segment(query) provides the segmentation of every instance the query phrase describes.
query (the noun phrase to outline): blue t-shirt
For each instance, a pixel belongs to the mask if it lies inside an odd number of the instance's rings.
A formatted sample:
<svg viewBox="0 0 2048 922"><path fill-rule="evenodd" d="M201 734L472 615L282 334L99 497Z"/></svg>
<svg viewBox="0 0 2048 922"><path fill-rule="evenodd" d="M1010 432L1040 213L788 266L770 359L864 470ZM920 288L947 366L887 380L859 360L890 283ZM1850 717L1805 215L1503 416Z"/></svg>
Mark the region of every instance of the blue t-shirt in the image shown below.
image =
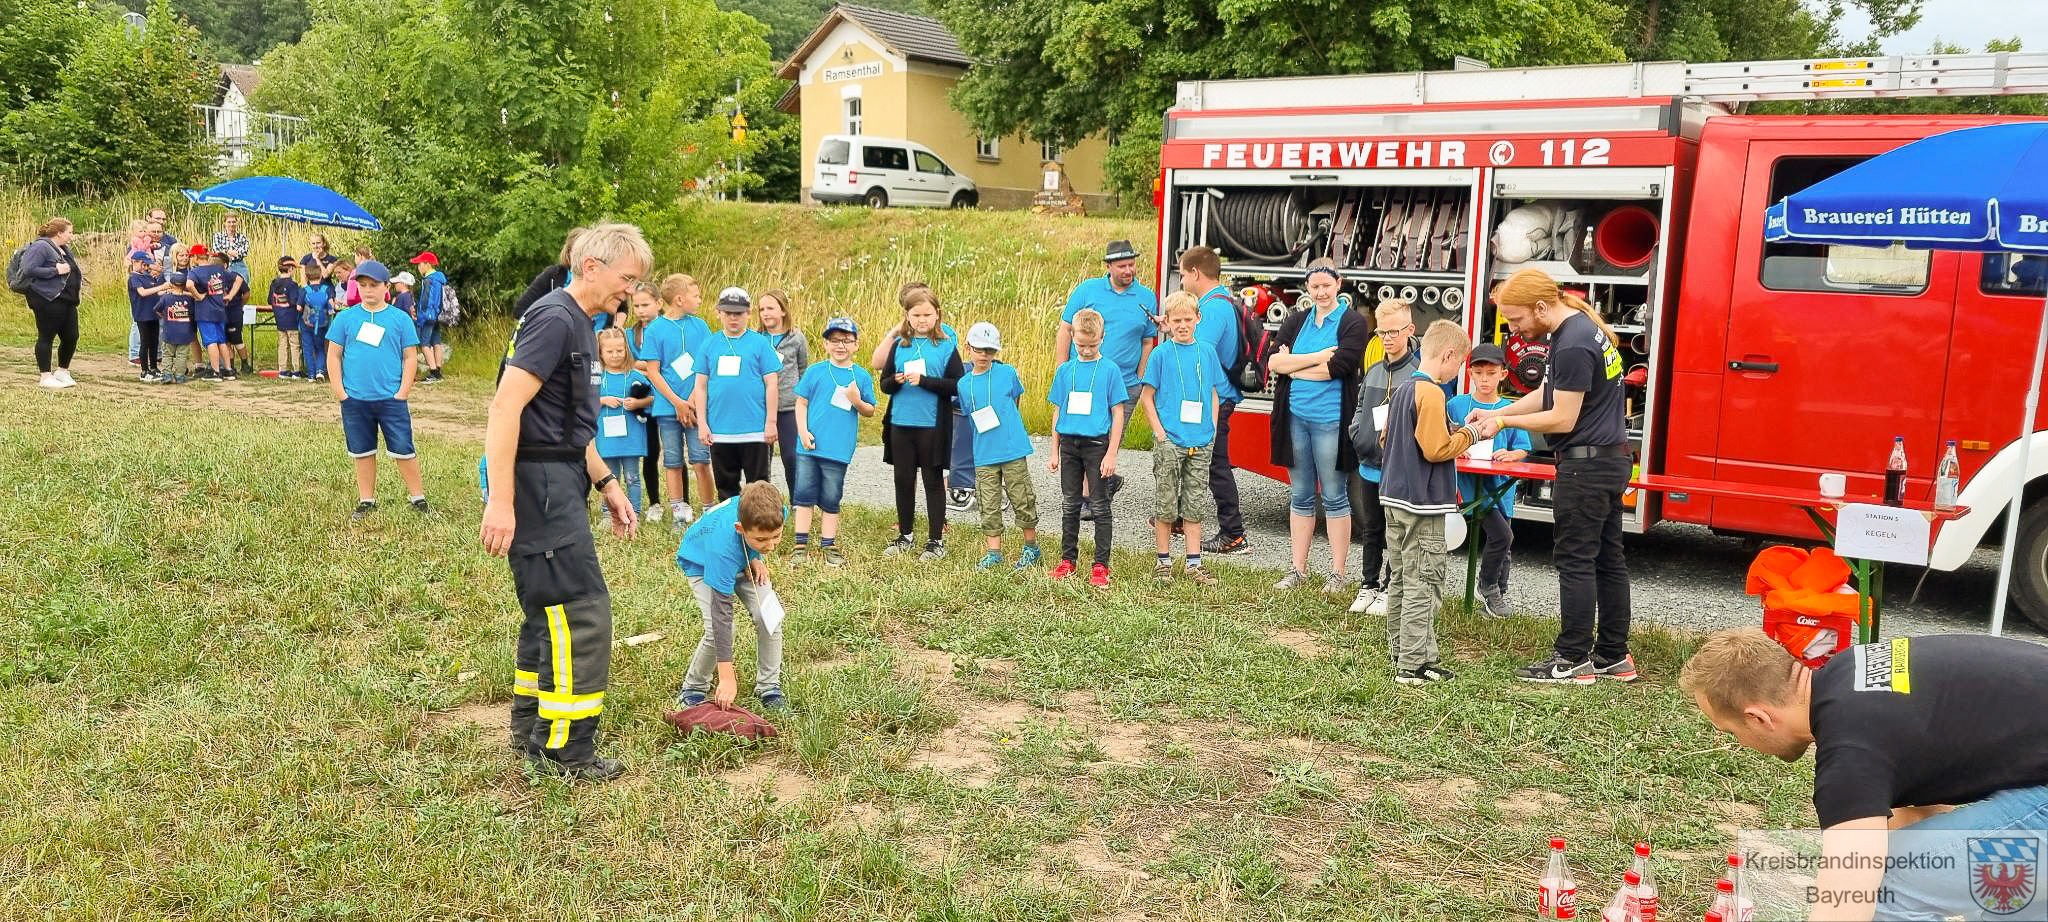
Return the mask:
<svg viewBox="0 0 2048 922"><path fill-rule="evenodd" d="M301 328L303 293L301 284L288 277L279 277L271 282L268 292L268 301L272 311L276 328L281 332L293 332Z"/></svg>
<svg viewBox="0 0 2048 922"><path fill-rule="evenodd" d="M301 295L303 304L302 317L302 325L316 331L324 329L329 324L333 291L331 284L323 282L302 286Z"/></svg>
<svg viewBox="0 0 2048 922"><path fill-rule="evenodd" d="M1194 342L1184 345L1170 341L1155 348L1146 370L1143 385L1153 388L1156 409L1169 441L1180 448L1196 448L1213 443L1216 431L1216 420L1211 398L1218 392L1222 372L1213 350L1206 343Z"/></svg>
<svg viewBox="0 0 2048 922"><path fill-rule="evenodd" d="M415 307L415 300L412 292L393 292L390 301L390 305L407 315L408 319L416 322Z"/></svg>
<svg viewBox="0 0 2048 922"><path fill-rule="evenodd" d="M866 369L853 365L842 368L826 360L812 365L803 374L795 390L796 398L806 402L806 424L815 441L815 448L804 449L799 441L795 443L799 453L842 463L850 463L856 447L859 416L856 408L849 406L843 409L834 404L834 394L848 385L857 384L863 400L872 405L876 400L874 378ZM797 439L796 433L778 433L779 439Z"/></svg>
<svg viewBox="0 0 2048 922"><path fill-rule="evenodd" d="M1446 404L1448 420L1454 425L1462 425L1473 409L1500 409L1514 402L1506 398L1498 398L1490 403L1481 403L1468 393L1451 397ZM1503 427L1493 439L1493 451L1531 450L1533 446L1528 432L1522 429ZM1499 477L1485 477L1486 487L1491 489L1504 481L1509 485L1500 496L1499 505L1505 515L1512 517L1517 490L1513 478ZM1469 503L1482 497L1481 478L1474 475L1461 474L1457 477L1462 500Z"/></svg>
<svg viewBox="0 0 2048 922"><path fill-rule="evenodd" d="M373 313L360 305L345 310L335 318L328 335L329 342L342 344L341 380L344 393L349 397L362 400L394 399L403 381L403 372L408 358L404 350L420 345L417 332L410 318L390 305ZM382 331L365 334L365 330L373 327Z"/></svg>
<svg viewBox="0 0 2048 922"><path fill-rule="evenodd" d="M707 387L705 428L717 439L732 442L761 442L770 417L763 378L781 371L781 360L767 336L749 330L734 338L720 331L706 337L692 354L695 376Z"/></svg>
<svg viewBox="0 0 2048 922"><path fill-rule="evenodd" d="M598 428L596 440L599 455L603 458L643 457L647 447L646 423L635 410L599 405L598 412ZM632 398L632 387L637 383L647 391L653 390L647 376L637 370L625 372L602 371L599 392L600 397Z"/></svg>
<svg viewBox="0 0 2048 922"><path fill-rule="evenodd" d="M182 346L191 344L195 338L192 316L193 299L190 295L174 289L158 296L156 311L161 321L160 338L164 344Z"/></svg>
<svg viewBox="0 0 2048 922"><path fill-rule="evenodd" d="M1227 288L1220 285L1201 297L1199 304L1200 316L1194 338L1211 346L1218 356L1223 373L1219 394L1223 402L1234 403L1242 401L1242 395L1228 374L1228 365L1236 356L1240 347L1237 315L1238 301Z"/></svg>
<svg viewBox="0 0 2048 922"><path fill-rule="evenodd" d="M1070 324L1081 309L1093 308L1103 315L1104 335L1100 353L1121 369L1127 391L1136 394L1139 385L1138 372L1145 340L1158 335L1154 317L1158 308L1158 298L1149 288L1136 282L1122 292L1116 292L1106 275L1084 280L1073 289L1062 312L1062 320ZM1070 351L1068 358L1077 357L1078 351Z"/></svg>
<svg viewBox="0 0 2048 922"><path fill-rule="evenodd" d="M1105 364L1106 360L1086 361L1076 358L1063 363L1056 369L1047 399L1058 410L1055 431L1063 436L1104 437L1112 425L1112 407L1131 399L1121 375L1113 364ZM1073 413L1074 394L1087 394L1087 413Z"/></svg>
<svg viewBox="0 0 2048 922"><path fill-rule="evenodd" d="M913 338L907 346L898 339L893 349L889 374L906 373L913 361L922 360L925 375L943 378L949 360L958 350L950 330L942 330L940 339ZM930 428L939 425L940 396L925 388L905 385L893 396L890 411L891 426L914 428Z"/></svg>
<svg viewBox="0 0 2048 922"><path fill-rule="evenodd" d="M1021 417L1019 402L1025 391L1013 366L996 362L984 373L968 372L960 381L958 391L959 404L973 433L973 462L977 467L1001 464L1027 457L1032 453L1033 447Z"/></svg>
<svg viewBox="0 0 2048 922"><path fill-rule="evenodd" d="M1291 379L1289 393L1289 410L1293 416L1306 422L1317 423L1337 422L1342 413L1342 382L1309 380L1297 377ZM1316 352L1337 345L1338 331L1347 308L1340 302L1318 323L1313 305L1299 329L1294 343L1290 348L1291 354L1300 355Z"/></svg>
<svg viewBox="0 0 2048 922"><path fill-rule="evenodd" d="M760 557L745 541L737 526L738 497L732 497L706 510L698 520L686 530L676 555L678 566L686 575L699 578L718 592L729 595L735 591L738 578L749 562Z"/></svg>
<svg viewBox="0 0 2048 922"><path fill-rule="evenodd" d="M188 282L199 295L194 304L194 321L200 323L226 323L226 292L233 283L233 272L223 267L206 265L192 267L187 274Z"/></svg>
<svg viewBox="0 0 2048 922"><path fill-rule="evenodd" d="M131 272L127 282L129 299L131 307L131 320L138 323L148 322L155 319L155 305L158 299L158 295L142 295L140 290L158 287L161 283L154 276L147 272Z"/></svg>
<svg viewBox="0 0 2048 922"><path fill-rule="evenodd" d="M642 335L637 359L656 363L664 380L679 398L688 399L694 392L696 372L694 352L710 331L701 318L691 315L678 320L659 315L648 323ZM676 407L657 390L654 403L649 409L650 414L657 416L674 416Z"/></svg>

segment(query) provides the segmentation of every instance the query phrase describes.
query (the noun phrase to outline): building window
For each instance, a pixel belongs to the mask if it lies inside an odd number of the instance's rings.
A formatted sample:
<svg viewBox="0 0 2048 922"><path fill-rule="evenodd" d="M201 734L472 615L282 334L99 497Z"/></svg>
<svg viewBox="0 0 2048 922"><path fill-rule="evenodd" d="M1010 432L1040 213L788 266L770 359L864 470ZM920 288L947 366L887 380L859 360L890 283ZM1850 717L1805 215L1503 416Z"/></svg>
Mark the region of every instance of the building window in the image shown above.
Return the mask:
<svg viewBox="0 0 2048 922"><path fill-rule="evenodd" d="M858 97L853 97L845 100L845 122L844 133L850 135L860 135L862 131L862 100Z"/></svg>
<svg viewBox="0 0 2048 922"><path fill-rule="evenodd" d="M1042 161L1063 162L1063 150L1060 144L1054 141L1042 142Z"/></svg>
<svg viewBox="0 0 2048 922"><path fill-rule="evenodd" d="M981 160L995 161L1000 159L999 139L989 138L977 138L976 155Z"/></svg>

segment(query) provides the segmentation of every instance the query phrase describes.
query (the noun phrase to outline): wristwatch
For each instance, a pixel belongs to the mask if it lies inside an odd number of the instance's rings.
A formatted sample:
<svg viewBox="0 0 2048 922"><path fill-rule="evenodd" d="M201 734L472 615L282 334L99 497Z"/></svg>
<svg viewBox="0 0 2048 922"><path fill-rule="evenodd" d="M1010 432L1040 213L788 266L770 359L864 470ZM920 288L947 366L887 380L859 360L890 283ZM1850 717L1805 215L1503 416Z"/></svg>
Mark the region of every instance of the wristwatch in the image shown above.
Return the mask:
<svg viewBox="0 0 2048 922"><path fill-rule="evenodd" d="M617 480L615 474L608 473L607 475L592 485L595 491L601 492L609 485Z"/></svg>

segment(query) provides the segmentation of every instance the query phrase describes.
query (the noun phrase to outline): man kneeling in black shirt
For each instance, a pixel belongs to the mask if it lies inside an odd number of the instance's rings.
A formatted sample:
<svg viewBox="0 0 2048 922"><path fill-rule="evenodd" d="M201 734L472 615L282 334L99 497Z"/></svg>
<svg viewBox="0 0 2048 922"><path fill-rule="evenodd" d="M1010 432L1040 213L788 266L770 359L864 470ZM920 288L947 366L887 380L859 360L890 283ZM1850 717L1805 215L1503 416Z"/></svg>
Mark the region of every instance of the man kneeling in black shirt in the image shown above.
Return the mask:
<svg viewBox="0 0 2048 922"><path fill-rule="evenodd" d="M1713 724L1749 748L1793 762L1815 747L1814 804L1822 828L1822 859L1813 888L1814 919L2042 918L2048 894L2036 894L2048 838L2048 647L2011 639L1958 635L1905 638L1853 647L1811 670L1756 627L1713 633L1684 668L1679 683ZM1884 859L1949 851L1953 859L1917 863Z"/></svg>

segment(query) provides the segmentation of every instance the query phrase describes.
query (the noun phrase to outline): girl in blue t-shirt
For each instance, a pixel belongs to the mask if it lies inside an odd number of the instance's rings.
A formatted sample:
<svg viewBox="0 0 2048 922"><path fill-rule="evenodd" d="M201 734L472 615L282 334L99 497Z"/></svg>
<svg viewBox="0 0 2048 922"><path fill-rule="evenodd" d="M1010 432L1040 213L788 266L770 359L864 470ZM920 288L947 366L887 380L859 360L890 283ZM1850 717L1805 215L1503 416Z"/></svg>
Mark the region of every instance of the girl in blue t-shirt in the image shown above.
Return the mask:
<svg viewBox="0 0 2048 922"><path fill-rule="evenodd" d="M301 342L304 352L303 375L314 381L326 382L327 328L332 316L333 284L317 262L301 265Z"/></svg>
<svg viewBox="0 0 2048 922"><path fill-rule="evenodd" d="M944 332L939 301L928 286L906 286L900 298L905 320L891 335L892 349L878 368L881 390L891 397L884 419L884 463L892 464L899 537L883 550L890 557L913 550L914 502L919 479L923 482L928 515L927 541L919 559L936 560L945 556L943 537L946 511L944 474L950 461L951 429L954 417L949 404L965 371L954 340Z"/></svg>
<svg viewBox="0 0 2048 922"><path fill-rule="evenodd" d="M641 510L643 493L641 465L647 446L646 423L641 413L654 402L648 376L634 367L624 329L611 327L598 332L597 339L603 371L601 376L597 442L598 454L623 486L637 516Z"/></svg>

